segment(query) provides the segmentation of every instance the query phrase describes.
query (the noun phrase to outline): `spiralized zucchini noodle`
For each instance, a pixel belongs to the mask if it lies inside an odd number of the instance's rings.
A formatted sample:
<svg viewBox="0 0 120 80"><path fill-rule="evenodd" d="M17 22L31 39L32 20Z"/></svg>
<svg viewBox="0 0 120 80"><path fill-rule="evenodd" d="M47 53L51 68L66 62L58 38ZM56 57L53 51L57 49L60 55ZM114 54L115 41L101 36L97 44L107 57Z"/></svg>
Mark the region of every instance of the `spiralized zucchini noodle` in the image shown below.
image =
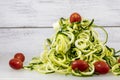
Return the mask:
<svg viewBox="0 0 120 80"><path fill-rule="evenodd" d="M117 62L117 59L120 57L115 55L115 51L114 48L109 48L106 44L106 43L108 39L108 35L106 31L103 27L97 26L94 23L94 19L90 21L86 19L84 19L80 22L70 23L69 19L61 18L60 19L60 20L53 25L53 26L55 30L55 34L50 38L46 39L46 40L44 43L44 50L41 54L41 55L37 57L33 57L29 64L30 65L24 66L24 69L26 69L38 71L38 72L47 74L48 73L53 73L55 72L63 74L72 74L76 76L89 76L94 74L95 73L95 69L93 63L96 61L101 60L106 62L110 67L112 73L116 75L120 74L120 63ZM80 59L85 61L88 62L89 66L89 68L85 71L84 72L80 71L76 71L71 68L71 62L77 59ZM99 39L99 35L98 32L93 28L98 28L102 29L106 36L104 41L103 41Z"/></svg>

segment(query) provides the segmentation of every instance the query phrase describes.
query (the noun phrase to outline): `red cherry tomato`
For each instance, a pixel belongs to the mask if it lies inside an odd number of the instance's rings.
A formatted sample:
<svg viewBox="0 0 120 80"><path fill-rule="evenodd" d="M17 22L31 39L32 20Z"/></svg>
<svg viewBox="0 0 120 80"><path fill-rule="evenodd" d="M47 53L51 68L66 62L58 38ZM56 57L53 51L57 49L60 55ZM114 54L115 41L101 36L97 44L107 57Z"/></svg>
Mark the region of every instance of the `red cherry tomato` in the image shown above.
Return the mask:
<svg viewBox="0 0 120 80"><path fill-rule="evenodd" d="M106 62L102 61L98 61L94 63L95 69L95 71L99 73L100 74L105 74L109 72L110 68L108 64Z"/></svg>
<svg viewBox="0 0 120 80"><path fill-rule="evenodd" d="M12 59L9 61L9 66L14 69L21 69L23 66L23 62L20 60L16 58Z"/></svg>
<svg viewBox="0 0 120 80"><path fill-rule="evenodd" d="M71 65L73 70L76 70L77 69L81 71L85 71L89 66L87 62L82 60L76 60L74 61L73 61Z"/></svg>
<svg viewBox="0 0 120 80"><path fill-rule="evenodd" d="M120 63L120 59L118 59L118 63Z"/></svg>
<svg viewBox="0 0 120 80"><path fill-rule="evenodd" d="M23 63L25 59L25 57L23 53L22 53L16 53L14 56L14 58L20 59Z"/></svg>
<svg viewBox="0 0 120 80"><path fill-rule="evenodd" d="M76 12L70 15L70 21L71 23L76 22L80 22L81 20L81 16L77 13Z"/></svg>

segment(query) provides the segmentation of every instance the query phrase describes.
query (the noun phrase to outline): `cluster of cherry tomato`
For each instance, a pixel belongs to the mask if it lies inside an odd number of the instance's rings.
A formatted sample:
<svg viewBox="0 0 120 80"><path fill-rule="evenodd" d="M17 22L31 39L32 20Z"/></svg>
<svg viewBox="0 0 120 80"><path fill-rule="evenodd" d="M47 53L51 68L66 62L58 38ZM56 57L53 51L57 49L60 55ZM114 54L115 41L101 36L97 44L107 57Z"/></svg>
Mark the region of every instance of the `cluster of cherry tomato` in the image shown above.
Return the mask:
<svg viewBox="0 0 120 80"><path fill-rule="evenodd" d="M101 74L105 74L109 72L110 68L108 64L104 61L97 61L94 63L95 71L95 72ZM71 66L73 70L86 71L89 67L88 63L86 61L80 60L76 60L72 62ZM120 59L118 59L118 63L120 63Z"/></svg>
<svg viewBox="0 0 120 80"><path fill-rule="evenodd" d="M96 72L100 74L105 74L109 72L110 68L108 64L106 62L102 61L97 61L94 63L95 71ZM77 70L84 71L88 69L89 67L88 63L86 61L80 60L76 60L72 62L71 66L73 70Z"/></svg>
<svg viewBox="0 0 120 80"><path fill-rule="evenodd" d="M16 53L14 56L14 58L10 59L9 63L10 67L17 70L23 68L23 63L25 59L25 57L23 53Z"/></svg>

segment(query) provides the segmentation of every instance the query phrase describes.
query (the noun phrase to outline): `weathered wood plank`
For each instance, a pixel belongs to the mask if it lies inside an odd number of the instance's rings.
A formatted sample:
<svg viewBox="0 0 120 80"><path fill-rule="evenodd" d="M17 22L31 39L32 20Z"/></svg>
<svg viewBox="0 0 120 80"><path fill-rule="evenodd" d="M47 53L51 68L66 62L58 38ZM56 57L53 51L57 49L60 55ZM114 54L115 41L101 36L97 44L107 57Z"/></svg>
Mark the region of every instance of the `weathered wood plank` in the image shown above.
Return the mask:
<svg viewBox="0 0 120 80"><path fill-rule="evenodd" d="M10 27L31 26L36 26L40 27L47 26L52 26L52 23L59 19L61 17L67 17L73 12L80 12L83 17L91 19L94 18L96 23L99 25L112 26L119 26L120 24L120 0L97 0L99 1L93 0L10 0L12 1L6 0L0 0L0 27Z"/></svg>

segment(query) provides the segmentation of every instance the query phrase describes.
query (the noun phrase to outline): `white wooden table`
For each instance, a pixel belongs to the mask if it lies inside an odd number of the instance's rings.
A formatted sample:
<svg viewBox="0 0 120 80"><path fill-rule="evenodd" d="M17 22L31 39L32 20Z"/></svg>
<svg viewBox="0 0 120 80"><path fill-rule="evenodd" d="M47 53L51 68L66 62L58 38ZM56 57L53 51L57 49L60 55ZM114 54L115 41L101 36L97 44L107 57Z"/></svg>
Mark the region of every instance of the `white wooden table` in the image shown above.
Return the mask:
<svg viewBox="0 0 120 80"><path fill-rule="evenodd" d="M74 12L77 12L81 14L81 16L85 17L86 18L92 19L94 18L97 24L107 26L120 26L120 0L84 0L48 0L9 0L0 0L0 27L5 27L28 26L36 26L40 27L47 26L51 26L53 22L57 20L61 17L69 17L70 14Z"/></svg>
<svg viewBox="0 0 120 80"><path fill-rule="evenodd" d="M84 17L90 19L95 19L95 23L99 25L105 26L109 26L110 27L105 27L109 35L109 39L107 45L114 48L119 51L120 47L120 19L120 0L0 0L0 64L1 62L0 71L0 80L26 80L24 79L31 80L59 80L96 80L96 78L99 80L114 80L119 80L120 76L114 76L111 74L97 76L84 78L85 77L79 78L81 77L68 76L56 74L52 74L48 75L40 74L36 72L31 72L24 70L20 70L16 71L11 69L8 64L9 59L11 59L16 52L22 52L25 54L26 58L25 64L26 64L30 61L33 56L37 56L42 52L43 48L42 46L44 41L46 38L51 36L54 32L53 27L52 29L52 24L56 21L61 17L69 17L69 15L73 12L78 12ZM113 27L116 26L118 27Z"/></svg>

